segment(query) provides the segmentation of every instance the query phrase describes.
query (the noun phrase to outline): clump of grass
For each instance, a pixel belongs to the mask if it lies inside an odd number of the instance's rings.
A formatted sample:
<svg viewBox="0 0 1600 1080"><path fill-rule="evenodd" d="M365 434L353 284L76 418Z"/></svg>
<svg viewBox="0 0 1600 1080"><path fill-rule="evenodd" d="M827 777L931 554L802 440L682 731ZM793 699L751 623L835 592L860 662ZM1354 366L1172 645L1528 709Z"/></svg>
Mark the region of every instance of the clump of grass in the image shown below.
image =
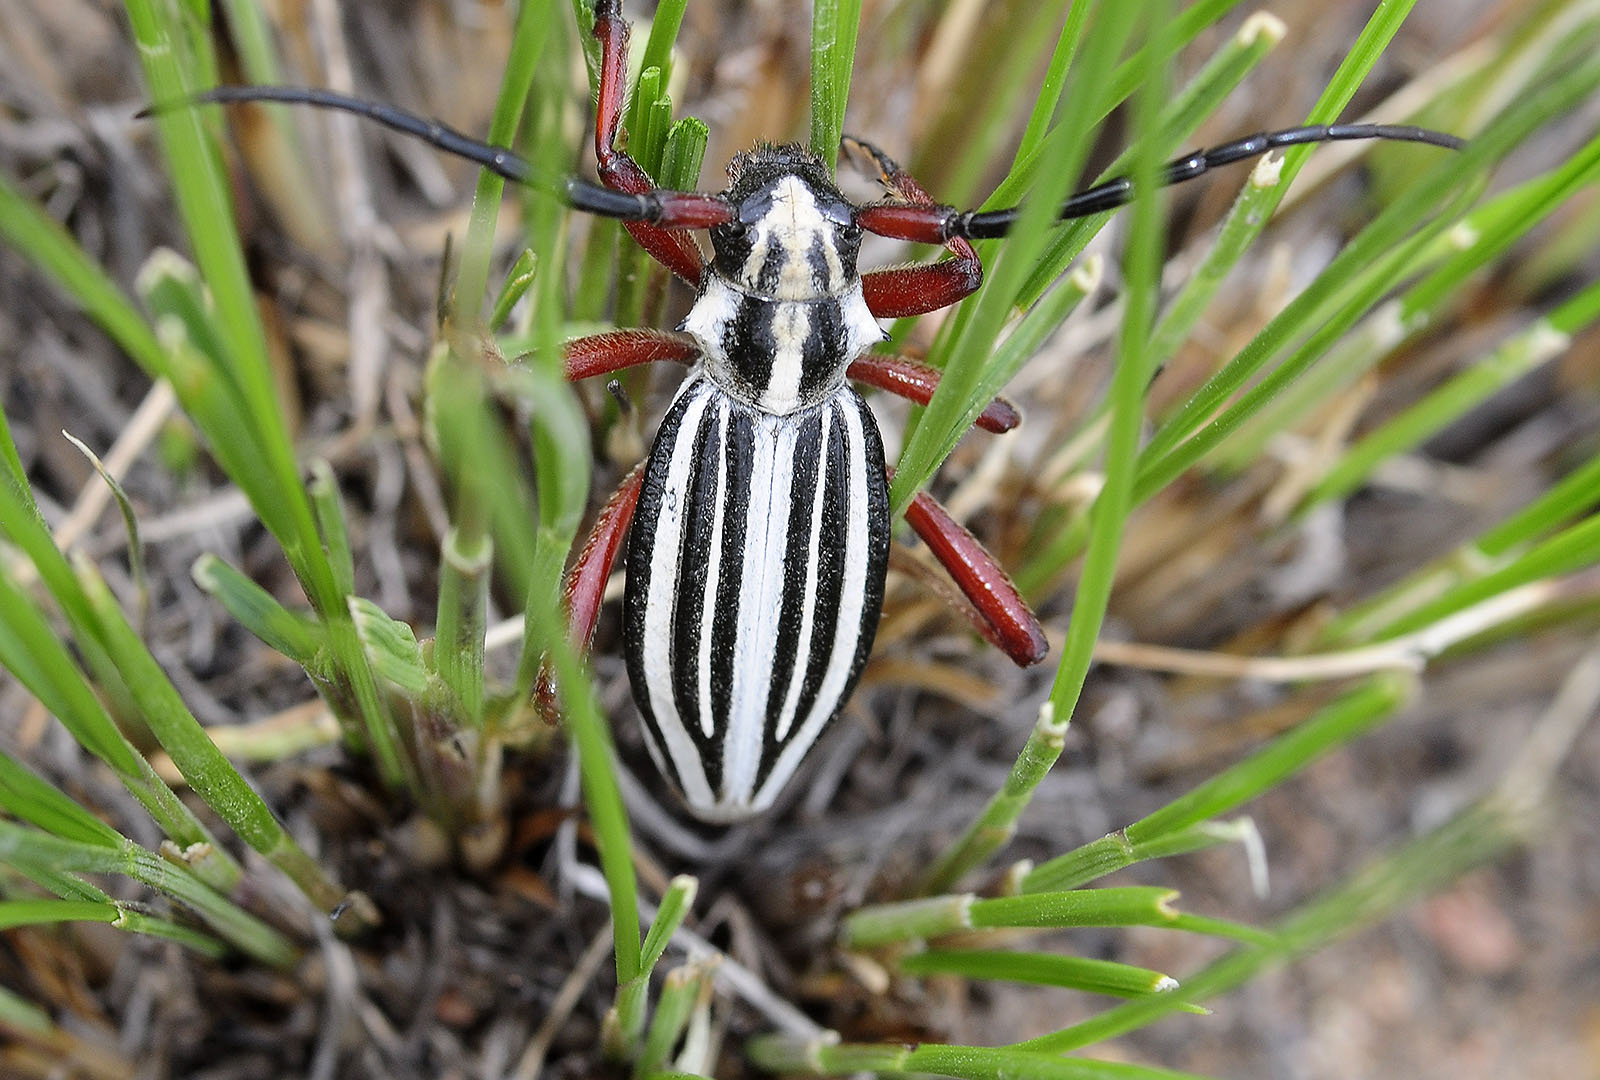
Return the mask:
<svg viewBox="0 0 1600 1080"><path fill-rule="evenodd" d="M1524 753L1482 798L1266 927L1189 912L1169 885L1101 884L1109 874L1224 844L1262 845L1245 809L1328 755L1374 732L1428 692L1431 662L1537 631L1583 634L1596 608L1595 449L1567 474L1385 589L1351 589L1336 610L1263 620L1222 652L1110 649L1106 630L1139 565L1206 540L1209 518L1191 493L1204 484L1238 507L1229 540L1254 547L1346 501L1513 379L1552 361L1600 316L1584 245L1542 230L1553 218L1591 235L1599 222L1580 205L1600 166L1597 141L1515 187L1494 188L1493 173L1597 91L1596 27L1573 2L1543 4L1401 115L1468 134L1462 154L1423 151L1384 179L1383 204L1253 332L1206 361L1189 386L1163 397L1163 371L1194 366L1189 349L1314 154L1303 146L1257 166L1223 220L1197 242L1182 281L1165 280L1166 195L1140 199L1127 211L1108 300L1101 251L1073 270L1111 215L1055 226L1054 209L1082 176L1101 119L1125 115L1128 149L1105 169L1150 189L1160 163L1203 128L1283 36L1281 23L1255 15L1183 81L1172 68L1235 4L1143 5L1075 5L1041 37L1038 12L996 11L977 48L1017 43L1046 66L1042 90L1025 109L1007 88L969 104L976 128L1017 135L1017 154L986 205L1024 205L1013 236L983 245L985 288L930 331L908 320L894 330L945 371L939 394L906 423L891 495L897 512L933 477L995 392L1060 378L1052 340L1107 311L1093 390L1063 409L1071 440L1010 471L1018 581L1057 611L1059 581L1073 585L1054 678L1006 776L943 841L900 856L921 871L887 874L796 938L837 984L847 971L887 1002L903 981L949 976L1077 990L1121 1000L1097 1015L1004 1047L870 1042L820 1027L737 959L722 960L695 934L696 876L661 874L651 840L686 851L709 846L648 816L621 766L603 700L562 631L559 576L584 519L595 462L585 405L561 379L558 342L597 323L659 323L668 307L667 278L608 223L577 223L541 192L516 192L520 232L511 260L495 242L504 185L482 176L416 393L446 520L434 556L432 637L362 593L364 550L337 466L302 454L274 370L274 344L260 317L211 110L167 110L156 121L191 257L154 252L136 282L144 310L15 184L0 176L0 233L176 400L219 468L276 542L305 600L288 604L215 555L195 565L194 578L241 626L302 668L334 720L348 761L371 763L375 801L416 807L450 838L460 868L484 874L507 861L506 749L537 750L532 694L542 664L553 669L599 875L567 851L566 875L607 902L616 981L593 1042L636 1076L713 1075L730 1008L752 1009L772 1031L726 1048L776 1072L1155 1077L1181 1073L1073 1055L1204 1002L1392 911L1536 834L1551 773L1596 698L1592 659L1578 664ZM207 962L231 951L266 969L289 969L309 939L291 905L264 901L231 839L237 837L350 936L372 927L380 911L302 844L199 723L94 560L57 546L9 423L0 427L0 663L132 796L165 840L143 845L9 754L0 755L0 929L95 921L185 946ZM1161 668L1274 681L1293 722L1151 813L1082 845L1054 836L1008 868L995 868L1074 735L1094 662L1112 655ZM591 5L520 7L488 135L559 171L579 165L569 71L586 59ZM630 150L666 186L697 187L709 132L699 119L674 117L675 43L689 8L679 0L660 5L640 54L626 121ZM1539 273L1504 303L1530 317L1355 436L1366 381L1461 320L1512 253ZM216 80L215 29L198 8L128 0L149 98L173 102ZM845 125L862 4L818 2L812 21L810 143L830 161ZM1051 931L1136 926L1214 937L1231 951L1191 975L1043 948ZM1305 118L1310 124L1342 118L1413 6L1402 1L1376 11ZM247 5L225 5L227 26L255 78L278 70L268 28ZM68 1045L46 1010L6 992L0 1025L34 1047ZM506 1075L536 1075L554 1037L535 1033ZM501 636L521 642L513 664L495 663L495 611L517 612ZM957 189L981 171L982 140L947 165ZM192 808L157 766L157 745L208 811ZM640 427L634 413L591 409L614 434ZM273 138L292 152L300 140L279 113Z"/></svg>

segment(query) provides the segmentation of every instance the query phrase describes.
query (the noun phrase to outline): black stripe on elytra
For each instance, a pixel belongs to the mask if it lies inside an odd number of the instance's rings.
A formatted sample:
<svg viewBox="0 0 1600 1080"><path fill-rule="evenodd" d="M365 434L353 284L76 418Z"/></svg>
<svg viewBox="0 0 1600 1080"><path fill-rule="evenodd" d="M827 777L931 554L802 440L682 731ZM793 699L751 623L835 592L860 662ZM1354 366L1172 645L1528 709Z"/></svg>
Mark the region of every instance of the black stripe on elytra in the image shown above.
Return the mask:
<svg viewBox="0 0 1600 1080"><path fill-rule="evenodd" d="M852 410L860 421L863 435L861 457L850 461L836 474L830 457L825 500L836 492L844 493L847 502L854 470L864 469L867 501L863 598L855 655L833 712L814 738L820 739L837 716L839 706L851 697L869 655L882 611L890 542L888 484L881 439L873 416L859 395L849 389L832 404L834 427L847 436L841 413ZM833 592L825 597L820 586L815 605L819 614L825 607L835 617L829 621L826 653L820 662L824 669L831 654L840 600L838 584L842 582L844 553L847 544L848 506L840 506L841 519L832 533L831 551L839 567ZM762 787L784 746L773 738L775 727L769 724L755 790ZM829 501L825 501L818 556L830 550ZM803 723L811 704L803 702L790 735ZM819 663L815 653L819 639L813 636L811 664ZM820 620L813 634L823 632Z"/></svg>
<svg viewBox="0 0 1600 1080"><path fill-rule="evenodd" d="M701 627L708 584L706 580L717 506L719 500L718 479L724 416L715 397L705 408L693 437L690 471L686 479L686 503L683 513L682 542L677 561L677 584L671 643L673 698L681 722L696 743L712 790L718 790L721 767L721 754L709 751L712 740L703 734L700 726L699 675L701 668Z"/></svg>
<svg viewBox="0 0 1600 1080"><path fill-rule="evenodd" d="M851 461L846 424L840 407L836 403L829 408L830 418L824 469L823 494L818 551L817 587L813 603L813 627L805 675L795 717L795 729L803 725L814 707L835 646L844 569L851 470L856 464Z"/></svg>
<svg viewBox="0 0 1600 1080"><path fill-rule="evenodd" d="M810 551L810 541L820 455L823 409L815 408L805 412L795 439L786 547L783 566L784 580L772 677L768 697L763 755L759 772L763 777L776 759L776 732L795 672L797 650L803 619Z"/></svg>
<svg viewBox="0 0 1600 1080"><path fill-rule="evenodd" d="M647 678L643 663L651 566L660 519L664 510L670 512L678 509L666 489L674 448L681 436L684 416L697 394L692 392L681 395L663 418L650 455L630 529L626 559L623 631L630 686L635 701L660 760L665 763L679 789L685 788L677 761L670 755L651 705Z"/></svg>
<svg viewBox="0 0 1600 1080"><path fill-rule="evenodd" d="M842 407L854 409L861 423L866 463L867 511L867 563L861 628L856 653L841 701L849 700L871 651L882 610L890 543L890 513L887 476L880 433L871 410L854 390L848 390Z"/></svg>
<svg viewBox="0 0 1600 1080"><path fill-rule="evenodd" d="M730 407L730 423L724 437L726 477L722 493L723 516L721 558L710 646L712 713L718 739L725 741L730 731L730 701L732 696L734 660L739 643L740 605L744 585L745 543L750 509L755 433L750 411L736 404ZM759 596L758 581L754 586Z"/></svg>

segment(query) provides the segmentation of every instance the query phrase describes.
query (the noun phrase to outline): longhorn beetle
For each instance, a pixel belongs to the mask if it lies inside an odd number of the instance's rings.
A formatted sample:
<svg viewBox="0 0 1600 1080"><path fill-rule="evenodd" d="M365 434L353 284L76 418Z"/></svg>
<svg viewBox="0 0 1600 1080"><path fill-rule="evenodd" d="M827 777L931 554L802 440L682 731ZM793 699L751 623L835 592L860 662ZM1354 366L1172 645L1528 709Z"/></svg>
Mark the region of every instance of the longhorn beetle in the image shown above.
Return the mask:
<svg viewBox="0 0 1600 1080"><path fill-rule="evenodd" d="M965 213L936 203L914 179L874 146L851 139L877 166L890 198L855 206L836 188L823 161L799 145L761 145L732 159L729 188L717 195L661 189L617 143L624 94L627 28L617 0L598 0L593 31L601 56L594 142L600 185L572 175L553 184L571 208L619 220L645 251L697 290L696 300L676 330L623 329L566 343L567 377L578 380L662 360L690 366L649 452L606 503L565 581L571 638L587 648L623 535L629 533L624 622L627 667L652 756L699 819L726 824L767 809L852 692L871 648L881 611L890 536L885 457L874 418L850 380L926 404L939 373L905 358L868 350L886 337L877 320L923 314L954 304L978 288L983 273L971 240L1004 236L1018 219L1017 208ZM907 521L954 578L978 629L1020 666L1039 662L1048 649L1040 624L992 557L925 492L906 511ZM317 89L231 85L199 94L193 103L277 101L355 112L517 182L550 184L521 156L400 110ZM1283 146L1336 140L1389 139L1460 148L1454 136L1415 127L1359 124L1299 127L1254 135L1174 160L1158 176L1169 185ZM857 272L862 233L943 246L952 257L917 266ZM1121 177L1067 197L1058 218L1080 218L1125 205L1134 191ZM979 415L978 426L1001 433L1019 422L1014 409L998 398ZM712 254L707 262L689 233L708 229Z"/></svg>

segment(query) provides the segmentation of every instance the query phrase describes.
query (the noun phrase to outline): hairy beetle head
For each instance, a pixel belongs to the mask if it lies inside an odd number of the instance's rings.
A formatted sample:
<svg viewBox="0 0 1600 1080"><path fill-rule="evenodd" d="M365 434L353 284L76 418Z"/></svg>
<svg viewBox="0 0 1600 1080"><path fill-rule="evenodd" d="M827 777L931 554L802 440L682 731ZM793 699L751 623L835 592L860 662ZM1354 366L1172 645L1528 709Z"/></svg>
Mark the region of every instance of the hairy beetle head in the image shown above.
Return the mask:
<svg viewBox="0 0 1600 1080"><path fill-rule="evenodd" d="M735 157L729 168L731 183L724 196L738 208L734 221L710 229L715 271L739 289L772 299L804 301L836 296L858 280L856 264L861 236L854 208L835 187L821 161L798 145L760 147Z"/></svg>

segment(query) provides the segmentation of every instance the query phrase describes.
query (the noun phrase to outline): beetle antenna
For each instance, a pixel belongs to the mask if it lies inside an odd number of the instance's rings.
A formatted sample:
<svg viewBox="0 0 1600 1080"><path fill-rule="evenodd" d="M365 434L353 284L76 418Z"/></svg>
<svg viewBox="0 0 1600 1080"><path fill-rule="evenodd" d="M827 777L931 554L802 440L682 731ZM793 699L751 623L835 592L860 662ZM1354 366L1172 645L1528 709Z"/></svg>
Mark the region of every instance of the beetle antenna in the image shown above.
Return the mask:
<svg viewBox="0 0 1600 1080"><path fill-rule="evenodd" d="M1338 141L1377 140L1415 142L1459 151L1465 144L1461 138L1439 131L1404 125L1344 124L1307 126L1254 134L1205 150L1198 151L1168 162L1159 172L1157 186L1166 187L1193 179L1219 167L1259 156L1273 150L1296 145ZM1123 175L1067 197L1057 220L1082 218L1123 206L1133 198L1134 186L1131 178ZM960 234L975 239L1000 235L1014 223L1019 210L1013 209L967 214L967 230Z"/></svg>
<svg viewBox="0 0 1600 1080"><path fill-rule="evenodd" d="M642 222L666 229L709 227L732 219L733 211L720 197L658 189L639 194L614 190L577 176L556 174L538 167L509 148L478 140L442 123L390 106L319 88L284 86L231 85L215 87L183 99L146 106L136 116L150 117L197 105L266 102L308 106L353 114L423 142L446 153L466 159L507 180L555 195L573 209L618 220Z"/></svg>
<svg viewBox="0 0 1600 1080"><path fill-rule="evenodd" d="M1157 188L1186 182L1219 167L1262 155L1270 151L1296 145L1336 141L1381 140L1420 143L1458 151L1466 145L1462 138L1443 132L1407 125L1339 124L1305 126L1253 134L1209 149L1197 151L1168 162L1158 171ZM883 203L864 209L858 217L859 224L881 235L923 242L943 243L952 238L987 239L1003 236L1016 224L1021 208L1016 207L987 211L959 212L949 208L917 207ZM1126 205L1134 196L1134 179L1122 175L1071 195L1063 203L1057 219L1063 221L1090 216Z"/></svg>

